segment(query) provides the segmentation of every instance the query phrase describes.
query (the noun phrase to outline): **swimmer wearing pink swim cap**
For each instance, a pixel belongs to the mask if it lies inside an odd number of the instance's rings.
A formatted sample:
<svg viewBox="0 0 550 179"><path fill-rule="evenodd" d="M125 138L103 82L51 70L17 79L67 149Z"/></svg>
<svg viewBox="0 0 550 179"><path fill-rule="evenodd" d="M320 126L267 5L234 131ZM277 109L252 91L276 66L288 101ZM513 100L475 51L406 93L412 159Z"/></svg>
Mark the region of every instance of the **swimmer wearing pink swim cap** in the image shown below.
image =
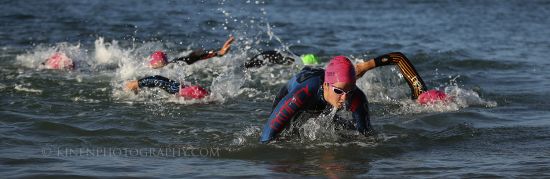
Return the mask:
<svg viewBox="0 0 550 179"><path fill-rule="evenodd" d="M450 99L448 97L444 92L437 90L433 89L424 92L420 94L417 100L418 103L423 105L436 103L440 102L444 102Z"/></svg>
<svg viewBox="0 0 550 179"><path fill-rule="evenodd" d="M46 69L65 70L73 70L75 66L73 60L66 55L65 53L61 52L56 52L53 54L44 62L42 64Z"/></svg>
<svg viewBox="0 0 550 179"><path fill-rule="evenodd" d="M224 44L221 49L217 51L211 50L206 51L201 49L195 50L188 55L183 57L175 58L169 61L165 52L161 51L156 51L150 55L149 60L150 67L155 69L164 67L170 63L183 62L189 65L201 60L203 60L215 57L220 57L226 55L230 49L231 44L234 40L234 36L230 36L228 40Z"/></svg>
<svg viewBox="0 0 550 179"><path fill-rule="evenodd" d="M274 100L271 113L263 128L260 138L260 143L267 143L277 138L278 134L287 127L294 118L298 117L302 113L319 114L332 110L330 109L345 110L351 112L353 120L347 120L337 116L333 119L336 124L347 130L355 130L364 135L369 135L373 130L371 126L368 110L368 102L365 94L356 85L356 75L355 68L352 62L344 56L336 56L330 60L325 69L313 68L308 66L304 68L297 74L289 80L287 84L282 87Z"/></svg>
<svg viewBox="0 0 550 179"><path fill-rule="evenodd" d="M184 85L180 83L162 76L156 75L142 78L138 80L133 80L126 83L125 89L137 93L140 88L151 87L158 87L171 94L175 94L185 99L202 99L208 96L209 92L205 89L199 86L193 85ZM198 61L218 56L219 57L225 55L229 51L231 44L234 40L234 36L230 36L228 40L224 44L222 48L218 51L209 51L197 50L193 52L187 56L181 57L168 61L167 55L162 51L156 51L150 55L149 59L150 59L149 63L152 68L161 68L165 66L170 63L180 62L181 61L186 63L189 65L194 63Z"/></svg>
<svg viewBox="0 0 550 179"><path fill-rule="evenodd" d="M199 86L193 85L183 85L178 82L159 75L149 76L138 80L130 81L126 83L126 89L133 91L137 93L139 89L147 87L158 87L171 94L174 94L184 98L185 99L202 99L208 96L209 92L205 89Z"/></svg>
<svg viewBox="0 0 550 179"><path fill-rule="evenodd" d="M274 100L271 113L268 120L264 125L260 139L260 143L267 143L277 138L279 133L286 128L293 119L302 112L317 113L324 111L328 108L345 109L352 113L353 121L343 120L337 116L334 117L334 122L346 129L354 129L363 134L367 135L374 131L371 126L368 110L368 102L366 96L356 85L356 80L364 75L365 72L376 67L388 65L397 65L405 78L411 90L411 98L422 105L447 101L448 97L444 92L433 90L427 90L426 86L423 81L406 56L398 52L393 52L360 63L355 65L347 58L343 56L333 57L324 70L307 67L303 68L302 71L289 80L288 84L283 86Z"/></svg>

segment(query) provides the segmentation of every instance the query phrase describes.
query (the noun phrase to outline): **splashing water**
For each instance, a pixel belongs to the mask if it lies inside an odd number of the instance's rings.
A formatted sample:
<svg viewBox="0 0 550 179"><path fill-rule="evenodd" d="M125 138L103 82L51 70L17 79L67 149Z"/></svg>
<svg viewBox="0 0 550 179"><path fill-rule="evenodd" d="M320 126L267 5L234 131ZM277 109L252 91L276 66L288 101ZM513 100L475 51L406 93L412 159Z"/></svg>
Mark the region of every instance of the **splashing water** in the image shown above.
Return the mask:
<svg viewBox="0 0 550 179"><path fill-rule="evenodd" d="M40 64L44 62L56 52L63 52L76 63L77 67L80 66L89 66L89 59L87 55L87 50L83 50L80 44L71 44L66 42L62 42L49 47L48 46L40 45L37 46L32 50L24 54L18 55L16 57L16 64L29 68L36 69L41 69L45 68Z"/></svg>
<svg viewBox="0 0 550 179"><path fill-rule="evenodd" d="M302 126L297 126L300 131L300 137L303 139L312 141L320 139L325 140L334 140L336 136L335 130L335 126L333 122L333 119L337 113L338 109L332 108L329 114L322 114L315 118L309 118Z"/></svg>
<svg viewBox="0 0 550 179"><path fill-rule="evenodd" d="M95 65L100 65L119 64L122 59L126 59L130 58L130 54L131 50L123 50L120 46L119 48L118 43L115 39L110 43L105 43L103 37L99 37L94 43L95 47Z"/></svg>

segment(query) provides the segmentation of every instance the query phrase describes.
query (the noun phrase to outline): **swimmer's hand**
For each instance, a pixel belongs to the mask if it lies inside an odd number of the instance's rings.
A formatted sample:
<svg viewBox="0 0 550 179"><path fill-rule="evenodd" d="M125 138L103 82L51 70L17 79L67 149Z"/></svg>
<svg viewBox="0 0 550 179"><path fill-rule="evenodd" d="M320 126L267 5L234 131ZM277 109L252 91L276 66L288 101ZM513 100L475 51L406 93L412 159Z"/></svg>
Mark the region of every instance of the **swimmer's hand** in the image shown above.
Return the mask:
<svg viewBox="0 0 550 179"><path fill-rule="evenodd" d="M227 41L225 42L223 46L217 53L218 56L222 56L226 54L229 50L231 46L231 44L234 40L234 37L231 35Z"/></svg>
<svg viewBox="0 0 550 179"><path fill-rule="evenodd" d="M125 87L125 91L131 91L135 93L133 94L137 94L138 90L139 87L138 82L137 80L132 80L134 81L130 81L126 83Z"/></svg>

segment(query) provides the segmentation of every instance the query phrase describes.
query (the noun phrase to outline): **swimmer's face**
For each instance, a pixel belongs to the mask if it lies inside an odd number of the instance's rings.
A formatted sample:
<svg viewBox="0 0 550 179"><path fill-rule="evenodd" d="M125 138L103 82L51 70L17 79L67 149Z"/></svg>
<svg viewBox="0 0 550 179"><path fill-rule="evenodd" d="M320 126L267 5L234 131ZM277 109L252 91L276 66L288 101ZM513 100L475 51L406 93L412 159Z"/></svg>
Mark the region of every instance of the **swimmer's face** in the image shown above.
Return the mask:
<svg viewBox="0 0 550 179"><path fill-rule="evenodd" d="M355 84L351 83L346 83L338 82L333 84L325 83L323 85L323 94L324 98L328 103L334 107L339 109L342 108L348 96L352 94L355 89Z"/></svg>

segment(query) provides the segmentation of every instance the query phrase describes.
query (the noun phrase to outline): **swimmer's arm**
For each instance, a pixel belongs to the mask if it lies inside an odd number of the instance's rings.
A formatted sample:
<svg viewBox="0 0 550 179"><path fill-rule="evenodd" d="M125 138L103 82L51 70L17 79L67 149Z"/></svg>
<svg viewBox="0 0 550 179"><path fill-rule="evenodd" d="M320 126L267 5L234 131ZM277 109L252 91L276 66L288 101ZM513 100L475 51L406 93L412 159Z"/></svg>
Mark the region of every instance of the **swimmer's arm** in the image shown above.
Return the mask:
<svg viewBox="0 0 550 179"><path fill-rule="evenodd" d="M231 35L227 41L226 39L226 41L222 47L217 53L216 55L218 56L222 56L226 54L230 49L231 45L234 40L234 37Z"/></svg>
<svg viewBox="0 0 550 179"><path fill-rule="evenodd" d="M282 98L272 112L269 118L264 125L260 138L260 142L265 144L271 141L276 138L278 134L282 131L294 116L297 110L301 110L301 107L292 102L292 93L288 93L284 98Z"/></svg>
<svg viewBox="0 0 550 179"><path fill-rule="evenodd" d="M373 69L377 67L382 66L397 64L399 62L400 58L392 58L392 54L394 56L405 56L398 52L394 52L392 53L386 54L367 60L362 60L364 61L355 65L356 75L356 79L360 78L364 75L366 71Z"/></svg>
<svg viewBox="0 0 550 179"><path fill-rule="evenodd" d="M372 69L376 67L374 60L375 59L371 59L367 61L364 61L355 65L356 77L356 79L358 79L362 77L367 71Z"/></svg>
<svg viewBox="0 0 550 179"><path fill-rule="evenodd" d="M350 111L352 112L352 116L354 120L355 126L358 132L362 133L362 134L366 135L374 131L373 130L373 129L370 122L370 118L368 106L368 102L366 98L366 97L362 91L358 91L355 95L350 106Z"/></svg>
<svg viewBox="0 0 550 179"><path fill-rule="evenodd" d="M407 82L407 83L411 89L412 94L411 95L411 99L417 99L420 94L424 92L427 88L425 84L420 76L412 64L405 55L399 52L394 52L385 54L369 60L361 63L356 64L356 79L361 78L365 73L367 71L376 67L390 65L397 65L401 73Z"/></svg>
<svg viewBox="0 0 550 179"><path fill-rule="evenodd" d="M270 115L269 119L265 123L260 139L260 143L267 143L276 138L279 133L286 127L298 112L303 110L305 104L311 99L313 95L311 91L315 91L307 86L299 87L289 93L283 98L279 102Z"/></svg>
<svg viewBox="0 0 550 179"><path fill-rule="evenodd" d="M270 50L268 51L264 51L259 54L256 55L251 58L246 62L245 63L245 68L251 68L260 67L264 65L268 62L274 61L271 59L278 55L282 55L280 53L274 50Z"/></svg>
<svg viewBox="0 0 550 179"><path fill-rule="evenodd" d="M221 49L217 51L213 50L211 50L205 51L201 49L193 51L187 56L177 58L172 60L170 63L173 63L179 61L183 61L189 65L201 60L203 60L215 57L220 57L226 54L229 50L231 46L231 44L234 40L234 36L230 36L229 38L224 44Z"/></svg>

